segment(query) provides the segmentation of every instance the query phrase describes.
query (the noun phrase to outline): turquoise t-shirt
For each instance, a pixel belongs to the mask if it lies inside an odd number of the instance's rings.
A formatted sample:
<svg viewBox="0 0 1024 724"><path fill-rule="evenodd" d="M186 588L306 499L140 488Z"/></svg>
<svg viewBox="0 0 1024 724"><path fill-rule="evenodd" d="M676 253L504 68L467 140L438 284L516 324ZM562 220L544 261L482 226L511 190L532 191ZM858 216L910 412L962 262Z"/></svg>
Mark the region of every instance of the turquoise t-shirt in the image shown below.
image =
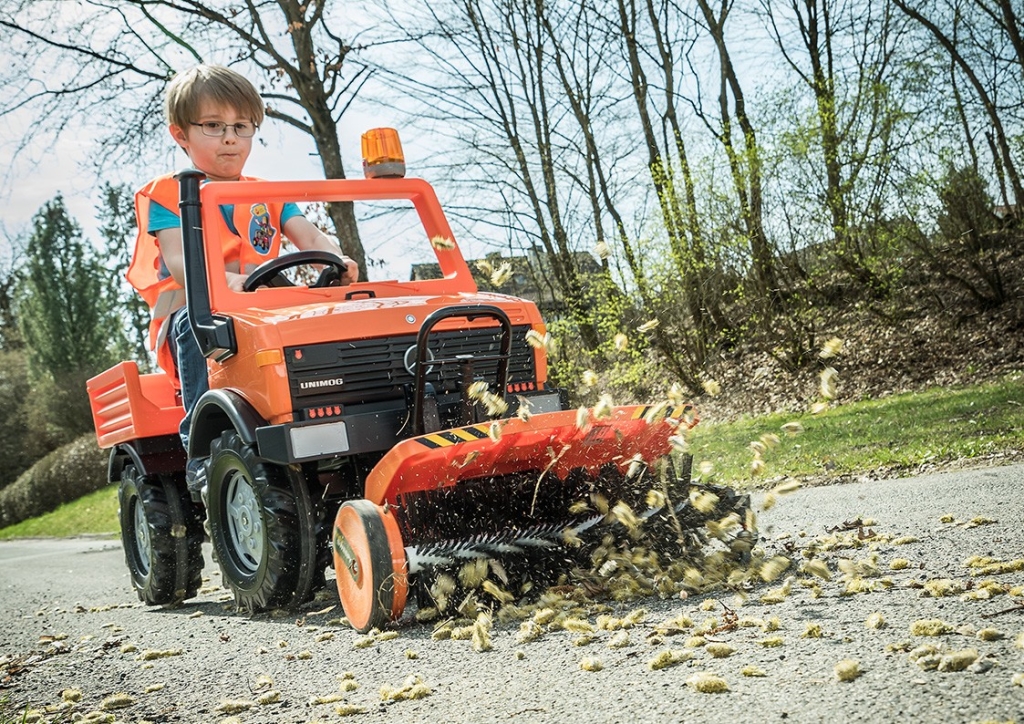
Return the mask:
<svg viewBox="0 0 1024 724"><path fill-rule="evenodd" d="M177 227L181 224L179 216L151 199L150 203L147 232L153 234L158 231ZM282 209L280 222L283 227L288 220L296 216L301 216L302 212L295 203L285 203ZM223 217L230 231L235 235L239 235L233 220L234 205L220 205L220 209Z"/></svg>

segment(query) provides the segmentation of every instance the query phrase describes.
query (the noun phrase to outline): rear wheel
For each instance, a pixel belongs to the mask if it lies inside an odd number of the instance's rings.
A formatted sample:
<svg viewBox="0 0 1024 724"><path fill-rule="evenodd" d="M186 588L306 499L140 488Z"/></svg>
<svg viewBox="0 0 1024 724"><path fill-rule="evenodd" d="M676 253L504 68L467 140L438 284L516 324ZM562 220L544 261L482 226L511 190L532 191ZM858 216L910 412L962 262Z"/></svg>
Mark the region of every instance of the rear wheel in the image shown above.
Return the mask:
<svg viewBox="0 0 1024 724"><path fill-rule="evenodd" d="M123 470L119 493L119 515L123 545L132 583L140 599L149 606L173 603L195 596L200 586L203 563L201 548L203 534L199 509L173 478L154 475L142 476L133 464Z"/></svg>
<svg viewBox="0 0 1024 724"><path fill-rule="evenodd" d="M405 554L397 522L390 512L366 500L356 500L343 503L336 517L333 538L333 551L339 596L349 623L358 631L364 633L399 618L404 610L408 589Z"/></svg>
<svg viewBox="0 0 1024 724"><path fill-rule="evenodd" d="M323 582L323 571L318 565L318 526L301 470L296 467L283 467L266 462L258 456L253 446L244 444L235 431L226 431L212 445L208 480L207 511L211 541L220 564L225 584L232 589L239 607L253 611L300 604L309 598L318 581Z"/></svg>

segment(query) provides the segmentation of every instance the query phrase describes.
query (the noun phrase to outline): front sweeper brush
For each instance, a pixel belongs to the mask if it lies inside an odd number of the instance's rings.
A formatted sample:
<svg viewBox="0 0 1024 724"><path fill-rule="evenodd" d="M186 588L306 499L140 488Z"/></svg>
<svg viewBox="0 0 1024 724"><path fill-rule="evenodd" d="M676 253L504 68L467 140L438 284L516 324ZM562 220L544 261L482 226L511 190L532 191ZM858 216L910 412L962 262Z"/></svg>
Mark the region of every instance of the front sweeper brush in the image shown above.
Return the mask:
<svg viewBox="0 0 1024 724"><path fill-rule="evenodd" d="M341 599L350 623L362 632L400 617L410 590L418 592L420 604L445 610L474 589L504 604L554 582L560 574L589 565L593 551L608 535L628 540L668 559L692 555L708 544L708 523L729 528L720 539L738 560L749 554L754 538L748 499L725 489L696 488L689 482L688 457L682 476L673 475L669 438L696 422L690 407L614 407L600 420L589 414L580 426L577 412L559 412L456 428L403 441L385 456L367 478L367 499L343 504L336 519L333 536L334 561ZM706 496L703 511L694 506L691 492Z"/></svg>

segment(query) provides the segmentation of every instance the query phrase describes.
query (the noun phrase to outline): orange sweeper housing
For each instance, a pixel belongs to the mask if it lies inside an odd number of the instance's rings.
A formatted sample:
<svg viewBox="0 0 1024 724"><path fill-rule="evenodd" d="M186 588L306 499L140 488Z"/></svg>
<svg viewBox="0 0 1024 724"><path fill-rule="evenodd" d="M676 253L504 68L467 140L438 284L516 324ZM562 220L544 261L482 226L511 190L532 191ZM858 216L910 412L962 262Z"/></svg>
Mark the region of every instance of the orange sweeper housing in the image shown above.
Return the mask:
<svg viewBox="0 0 1024 724"><path fill-rule="evenodd" d="M566 393L548 386L543 321L533 302L479 291L430 184L403 176L405 166L396 132L378 128L363 137L365 180L208 183L200 189L201 174L189 170L179 175L187 302L194 333L208 359L210 390L197 403L187 451L176 433L184 413L174 380L164 373L140 374L135 362L123 362L88 381L98 441L111 450L109 478L120 483L121 528L128 567L139 598L149 604L174 603L197 595L203 563L204 520L216 558L239 606L251 610L300 605L325 584L325 570L333 565L341 602L352 625L363 632L400 617L411 589L424 605L437 605L429 590L439 571L455 573L468 562L501 559L502 586L516 590L514 577L534 568L573 562L587 550L564 547L615 525L600 503L580 513L579 501L623 501L671 542L681 542L685 523L694 520L685 486L675 500L650 508L643 498L670 465L670 437L697 421L689 406L622 406L599 412L568 410ZM265 262L250 275L244 293L229 290L215 233L220 205L307 201L405 204L419 223L415 243L435 252L440 278L408 281L384 280L336 286L340 260L322 252L295 252ZM206 486L189 491L183 475L189 458L204 462ZM729 546L740 555L749 551L755 533L741 524ZM746 500L722 494L718 517Z"/></svg>

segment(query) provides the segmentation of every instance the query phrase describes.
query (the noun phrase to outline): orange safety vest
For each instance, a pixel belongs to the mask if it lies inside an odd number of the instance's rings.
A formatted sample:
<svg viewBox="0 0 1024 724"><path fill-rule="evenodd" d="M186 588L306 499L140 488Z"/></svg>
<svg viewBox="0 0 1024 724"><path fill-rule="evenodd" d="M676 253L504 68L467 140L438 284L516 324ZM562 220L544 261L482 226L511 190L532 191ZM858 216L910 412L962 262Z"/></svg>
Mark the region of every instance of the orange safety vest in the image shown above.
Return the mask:
<svg viewBox="0 0 1024 724"><path fill-rule="evenodd" d="M185 305L185 291L171 276L162 259L157 238L148 232L149 204L153 201L173 213L179 210L179 182L169 174L154 179L135 193L135 206L138 228L136 245L126 278L150 306L152 318L149 330L151 349L156 351L158 365L176 381L176 364L167 342L170 315ZM214 230L204 229L204 235L216 234L219 239L226 270L237 273L249 273L260 264L278 255L281 247L281 203L234 204L233 222L235 227L244 237L231 232L222 214L218 215L219 222ZM259 181L252 177L240 177L244 181Z"/></svg>

